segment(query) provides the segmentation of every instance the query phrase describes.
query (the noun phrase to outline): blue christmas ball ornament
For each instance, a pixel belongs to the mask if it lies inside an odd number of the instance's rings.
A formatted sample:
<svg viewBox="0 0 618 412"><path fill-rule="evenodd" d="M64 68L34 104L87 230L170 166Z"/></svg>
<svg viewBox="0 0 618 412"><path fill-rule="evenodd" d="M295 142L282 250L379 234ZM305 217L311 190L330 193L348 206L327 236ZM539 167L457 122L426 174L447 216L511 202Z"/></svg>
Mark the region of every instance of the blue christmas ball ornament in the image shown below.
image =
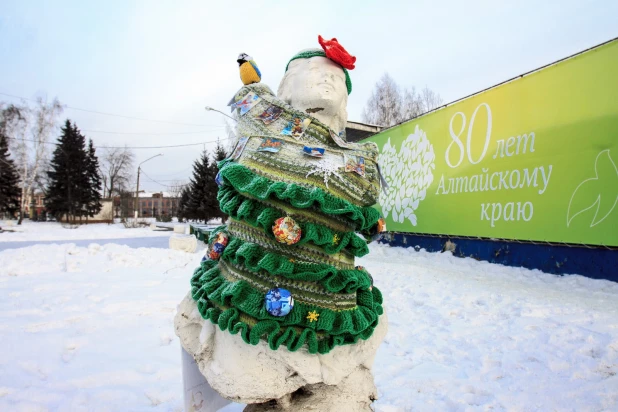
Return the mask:
<svg viewBox="0 0 618 412"><path fill-rule="evenodd" d="M220 187L224 185L224 181L221 175L221 172L219 171L216 176L215 179L216 184Z"/></svg>
<svg viewBox="0 0 618 412"><path fill-rule="evenodd" d="M267 312L271 315L280 317L285 316L293 309L294 303L291 292L285 289L281 288L274 288L269 290L266 294L265 299L265 304Z"/></svg>

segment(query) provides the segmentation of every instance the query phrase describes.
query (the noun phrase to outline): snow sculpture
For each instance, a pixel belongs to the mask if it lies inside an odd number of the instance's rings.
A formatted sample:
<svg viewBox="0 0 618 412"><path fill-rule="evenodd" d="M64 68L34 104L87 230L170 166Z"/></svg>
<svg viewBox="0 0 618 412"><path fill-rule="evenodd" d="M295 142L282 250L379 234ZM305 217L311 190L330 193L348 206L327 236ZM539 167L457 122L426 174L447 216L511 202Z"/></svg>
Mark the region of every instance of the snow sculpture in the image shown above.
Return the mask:
<svg viewBox="0 0 618 412"><path fill-rule="evenodd" d="M276 98L264 84L254 83L244 87L233 98L231 104L241 116L237 128L239 143L228 161L220 163L219 200L222 208L230 217L227 227L214 230L211 237L227 231L230 241L217 260L205 261L192 277L192 291L180 304L175 320L176 332L184 349L193 357L212 388L228 400L250 404L246 410L294 410L309 406L320 411L369 411L376 394L371 368L376 351L386 333L387 321L382 309L380 292L365 269L354 265L354 257L368 253L367 244L354 233L354 229L369 230L377 225L379 216L373 207L379 194L379 178L376 164L377 148L374 144L348 144L341 135L347 120L347 97L352 88L346 66L332 62L327 45L343 50L334 39L323 44L324 50L305 50L297 54L289 63ZM293 219L286 221L285 212L302 223L302 234ZM342 225L340 231L331 231L332 225ZM278 192L273 199L265 188Z"/></svg>

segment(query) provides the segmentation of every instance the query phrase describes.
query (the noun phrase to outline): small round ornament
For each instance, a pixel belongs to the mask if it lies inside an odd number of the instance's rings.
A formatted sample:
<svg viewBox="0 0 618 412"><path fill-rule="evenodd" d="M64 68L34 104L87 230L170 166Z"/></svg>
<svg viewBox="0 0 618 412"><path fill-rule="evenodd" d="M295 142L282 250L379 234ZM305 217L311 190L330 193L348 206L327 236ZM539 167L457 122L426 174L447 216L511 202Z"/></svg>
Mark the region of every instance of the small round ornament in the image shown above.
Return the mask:
<svg viewBox="0 0 618 412"><path fill-rule="evenodd" d="M280 317L285 316L290 313L293 308L294 304L293 298L290 291L286 289L280 288L273 288L268 291L265 296L265 306L267 311L270 315Z"/></svg>
<svg viewBox="0 0 618 412"><path fill-rule="evenodd" d="M301 238L302 232L301 228L292 218L288 217L284 217L277 219L272 227L273 234L278 242L290 245L297 243Z"/></svg>
<svg viewBox="0 0 618 412"><path fill-rule="evenodd" d="M229 236L224 232L219 232L215 237L210 243L206 255L209 258L213 260L219 260L229 241Z"/></svg>
<svg viewBox="0 0 618 412"><path fill-rule="evenodd" d="M218 187L222 187L224 185L224 181L221 175L221 172L219 171L216 176L215 179L215 181Z"/></svg>

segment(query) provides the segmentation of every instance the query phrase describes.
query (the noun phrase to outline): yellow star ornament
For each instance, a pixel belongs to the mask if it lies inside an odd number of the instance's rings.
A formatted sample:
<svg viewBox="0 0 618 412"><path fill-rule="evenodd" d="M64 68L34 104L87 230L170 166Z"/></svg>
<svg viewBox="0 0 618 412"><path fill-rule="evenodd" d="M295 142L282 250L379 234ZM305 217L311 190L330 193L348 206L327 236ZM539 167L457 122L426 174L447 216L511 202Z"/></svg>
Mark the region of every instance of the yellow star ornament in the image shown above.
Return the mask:
<svg viewBox="0 0 618 412"><path fill-rule="evenodd" d="M307 318L310 322L317 321L320 314L315 311L309 311L308 314Z"/></svg>

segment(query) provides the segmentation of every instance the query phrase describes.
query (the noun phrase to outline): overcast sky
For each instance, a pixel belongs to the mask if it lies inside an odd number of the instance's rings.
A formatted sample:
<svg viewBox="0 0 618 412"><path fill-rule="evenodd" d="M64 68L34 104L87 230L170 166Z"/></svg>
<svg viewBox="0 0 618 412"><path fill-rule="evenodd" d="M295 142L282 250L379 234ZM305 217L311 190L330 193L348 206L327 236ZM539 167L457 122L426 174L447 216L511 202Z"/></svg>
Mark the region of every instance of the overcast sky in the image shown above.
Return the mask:
<svg viewBox="0 0 618 412"><path fill-rule="evenodd" d="M263 75L262 81L276 91L288 60L300 49L318 47L317 36L334 37L358 60L351 74L353 89L348 105L349 120L361 120L361 111L377 79L386 71L402 86L428 87L438 92L446 103L618 36L618 1L538 1L416 1L232 1L54 1L0 0L0 92L32 99L38 96L57 97L62 103L75 108L185 124L159 123L90 113L66 108L62 117L72 119L96 145L145 146L208 142L225 137L223 115L203 110L207 104L227 113L226 103L241 85L236 58L241 51L254 57ZM173 179L187 179L202 146L183 148L135 150L138 162L158 153L165 154L143 165L143 170L153 179L167 185ZM149 190L166 190L144 176L140 185ZM15 102L19 101L0 94L0 101Z"/></svg>

